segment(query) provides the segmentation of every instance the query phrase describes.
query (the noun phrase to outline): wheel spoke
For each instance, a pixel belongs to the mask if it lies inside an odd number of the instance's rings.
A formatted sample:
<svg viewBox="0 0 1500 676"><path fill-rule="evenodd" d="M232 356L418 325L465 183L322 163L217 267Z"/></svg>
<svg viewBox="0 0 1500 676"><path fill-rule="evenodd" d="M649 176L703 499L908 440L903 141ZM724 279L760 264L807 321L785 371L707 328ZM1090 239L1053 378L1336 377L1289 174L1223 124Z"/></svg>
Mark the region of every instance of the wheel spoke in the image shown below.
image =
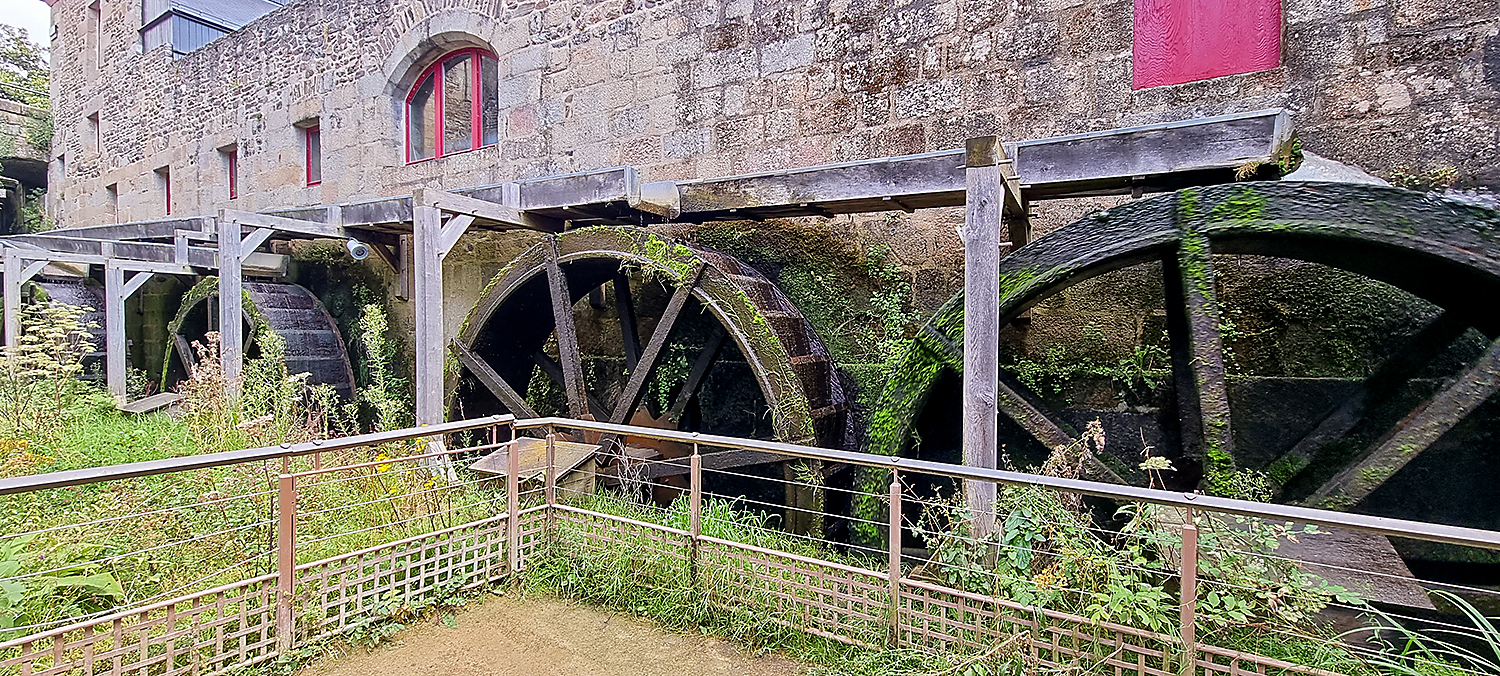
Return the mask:
<svg viewBox="0 0 1500 676"><path fill-rule="evenodd" d="M648 377L656 364L679 315L693 291L704 266L700 264L688 274L674 292L643 353L637 367L630 372L629 379L616 405L611 421L617 424L623 424L639 404Z"/></svg>
<svg viewBox="0 0 1500 676"><path fill-rule="evenodd" d="M1033 405L1029 399L1020 393L1025 387L1002 369L996 388L996 404L998 411L1012 420L1045 447L1052 450L1073 445L1075 441L1074 435L1040 409ZM1083 471L1084 478L1095 481L1120 484L1126 483L1122 478L1091 453L1085 456Z"/></svg>
<svg viewBox="0 0 1500 676"><path fill-rule="evenodd" d="M722 326L715 326L714 330L695 362L684 385L675 398L666 416L671 420L680 421L689 403L696 395L722 346L727 334Z"/></svg>
<svg viewBox="0 0 1500 676"><path fill-rule="evenodd" d="M639 361L641 349L635 315L633 298L628 277L623 270L618 270L613 279L617 311L620 323L627 371L634 372Z"/></svg>
<svg viewBox="0 0 1500 676"><path fill-rule="evenodd" d="M451 345L460 363L468 370L514 415L529 418L540 417L511 386L480 357L457 340L452 340Z"/></svg>
<svg viewBox="0 0 1500 676"><path fill-rule="evenodd" d="M560 386L564 384L563 368L557 361L543 351L537 351L533 356L533 360L553 382ZM595 420L606 420L609 412L597 399L592 393L586 393L587 407Z"/></svg>
<svg viewBox="0 0 1500 676"><path fill-rule="evenodd" d="M1209 242L1205 236L1190 230L1185 233L1177 251L1163 259L1163 283L1175 389L1178 407L1177 415L1184 459L1198 463L1202 469L1200 484L1208 488L1235 468L1231 421L1219 326L1221 314L1214 287L1215 281Z"/></svg>
<svg viewBox="0 0 1500 676"><path fill-rule="evenodd" d="M1422 403L1357 462L1349 466L1320 487L1307 501L1308 505L1332 508L1344 508L1358 503L1465 418L1500 389L1500 339L1491 344L1487 351L1438 392Z"/></svg>
<svg viewBox="0 0 1500 676"><path fill-rule="evenodd" d="M192 378L196 370L197 364L197 359L189 342L184 336L179 333L173 336L175 346L188 378Z"/></svg>
<svg viewBox="0 0 1500 676"><path fill-rule="evenodd" d="M1343 438L1362 421L1371 403L1390 395L1402 384L1435 359L1467 329L1470 324L1455 313L1448 311L1422 329L1388 359L1344 402L1328 414L1290 449L1271 463L1283 486L1313 463L1319 450Z"/></svg>
<svg viewBox="0 0 1500 676"><path fill-rule="evenodd" d="M559 354L561 360L562 380L571 415L577 419L587 416L582 360L574 319L570 292L567 280L560 268L559 259L560 255L557 238L553 235L550 239L550 254L547 261L547 269Z"/></svg>

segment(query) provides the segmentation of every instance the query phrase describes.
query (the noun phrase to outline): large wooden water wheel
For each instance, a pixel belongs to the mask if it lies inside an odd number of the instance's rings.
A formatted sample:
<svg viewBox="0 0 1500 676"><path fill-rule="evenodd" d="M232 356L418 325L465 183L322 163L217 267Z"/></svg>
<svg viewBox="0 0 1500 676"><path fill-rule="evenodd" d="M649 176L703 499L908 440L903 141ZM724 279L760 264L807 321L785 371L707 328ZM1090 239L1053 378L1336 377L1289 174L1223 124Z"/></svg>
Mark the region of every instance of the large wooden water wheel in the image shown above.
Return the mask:
<svg viewBox="0 0 1500 676"><path fill-rule="evenodd" d="M1040 343L1082 341L1107 300L1135 300L1110 330L1156 335L1161 365L1152 385L1137 385L1133 396L1100 396L1087 386L1040 391L1025 384L1034 374L1015 368L1002 373L996 425L1009 459L1072 444L1089 421L1103 419L1117 450L1090 478L1139 484L1491 528L1500 498L1491 479L1500 435L1500 402L1488 402L1500 384L1500 213L1465 199L1368 185L1282 182L1220 185L1139 200L1085 218L1017 249L1001 262L1002 355L1040 334ZM964 304L961 294L950 300L920 331L890 378L872 418L868 439L870 451L962 462L959 420ZM1472 564L1491 580L1498 561L1484 554L1343 532L1336 543L1284 555L1345 566L1350 586L1371 592L1376 600L1431 610L1431 604L1404 567L1427 579L1469 580L1451 572ZM1355 352L1357 368L1260 372L1246 366L1257 339L1234 327L1250 321L1249 305L1302 305L1277 310L1258 332L1277 336L1279 353ZM1290 318L1339 314L1364 323L1361 345L1343 344L1317 320L1287 329ZM1300 297L1265 299L1300 275L1322 282ZM1151 474L1137 469L1144 451L1171 459L1176 471ZM873 501L855 506L856 515L885 509ZM1369 307L1330 307L1351 299L1366 301Z"/></svg>
<svg viewBox="0 0 1500 676"><path fill-rule="evenodd" d="M1500 385L1500 318L1494 311L1500 280L1500 212L1459 199L1368 185L1284 182L1220 185L1137 201L1093 215L1026 245L1002 260L1002 322L1028 322L1027 311L1057 294L1105 274L1141 265L1158 268L1170 369L1159 405L1159 416L1169 428L1156 452L1172 456L1178 470L1171 487L1232 493L1236 472L1261 472L1278 499L1331 508L1355 507L1482 406ZM1227 319L1219 300L1215 264L1236 262L1222 255L1315 263L1373 280L1432 305L1423 325L1406 327L1374 371L1342 390L1342 399L1325 402L1276 448L1252 448L1256 425L1289 425L1285 421L1256 419L1265 412L1233 410L1221 327ZM917 420L932 413L928 401L956 402L956 374L962 369L963 303L960 295L949 301L922 330L882 395L869 435L870 450L887 454L911 454ZM1000 395L1001 437L1051 448L1073 441L1078 424L1007 372ZM1402 401L1396 391L1419 374L1433 384L1424 397Z"/></svg>
<svg viewBox="0 0 1500 676"><path fill-rule="evenodd" d="M493 278L451 345L459 369L450 371L450 411L457 418L507 411L522 416L552 413L610 421L840 447L851 438L844 392L826 350L806 320L775 286L753 269L724 254L631 228L596 226L551 237L517 257ZM751 467L780 458L749 453L705 455L705 468ZM680 455L688 449L661 448L662 456ZM682 471L657 465L653 472Z"/></svg>

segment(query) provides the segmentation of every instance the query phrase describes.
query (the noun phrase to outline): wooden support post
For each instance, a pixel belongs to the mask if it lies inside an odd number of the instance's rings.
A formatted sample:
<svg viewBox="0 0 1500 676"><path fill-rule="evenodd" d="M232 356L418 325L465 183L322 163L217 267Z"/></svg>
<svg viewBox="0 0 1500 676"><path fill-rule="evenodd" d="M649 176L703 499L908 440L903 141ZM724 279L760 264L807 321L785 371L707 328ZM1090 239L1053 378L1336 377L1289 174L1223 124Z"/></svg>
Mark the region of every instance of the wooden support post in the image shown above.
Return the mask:
<svg viewBox="0 0 1500 676"><path fill-rule="evenodd" d="M442 411L445 344L443 337L443 274L440 250L442 241L441 212L435 207L413 204L413 242L415 263L413 267L416 360L415 369L415 412L417 425L429 425L443 422L445 416Z"/></svg>
<svg viewBox="0 0 1500 676"><path fill-rule="evenodd" d="M105 328L106 380L108 389L116 401L117 406L127 403L126 378L127 361L126 347L125 304L126 300L124 270L113 259L105 262Z"/></svg>
<svg viewBox="0 0 1500 676"><path fill-rule="evenodd" d="M507 527L509 566L512 574L520 571L523 565L520 548L521 544L519 517L519 474L520 470L518 445L515 440L515 428L511 426L511 438L507 449L508 469L506 483L508 518Z"/></svg>
<svg viewBox="0 0 1500 676"><path fill-rule="evenodd" d="M23 261L17 252L7 246L4 256L3 300L4 342L5 346L13 348L18 345L20 334L20 312Z"/></svg>
<svg viewBox="0 0 1500 676"><path fill-rule="evenodd" d="M1195 669L1196 655L1196 616L1198 537L1198 531L1195 524L1195 511L1191 508L1186 508L1182 532L1180 587L1180 634L1183 652L1180 673L1193 674Z"/></svg>
<svg viewBox="0 0 1500 676"><path fill-rule="evenodd" d="M244 348L241 327L242 318L241 235L241 225L237 220L222 214L217 220L218 245L219 249L218 316L221 366L227 394L233 399L238 397L240 390Z"/></svg>
<svg viewBox="0 0 1500 676"><path fill-rule="evenodd" d="M690 522L690 578L695 584L698 579L698 568L701 534L702 463L699 446L696 442L693 446L693 453L690 459Z"/></svg>
<svg viewBox="0 0 1500 676"><path fill-rule="evenodd" d="M1001 153L998 139L992 136L968 139L966 155L966 217L963 235L965 250L965 303L962 442L964 464L984 468L998 467L997 390L999 383L998 351L1000 330L999 241L1006 188L998 163ZM965 484L965 497L973 518L976 537L984 537L994 531L995 484L968 480Z"/></svg>
<svg viewBox="0 0 1500 676"><path fill-rule="evenodd" d="M888 611L889 633L890 646L895 647L899 644L900 596L902 521L902 490L897 472L893 468L889 494L888 569L888 578L890 599Z"/></svg>
<svg viewBox="0 0 1500 676"><path fill-rule="evenodd" d="M547 273L552 303L556 335L563 376L563 382L571 416L580 419L588 415L587 392L572 306L572 298L567 279L559 264L560 253L557 239L554 235L550 240L550 255L547 261Z"/></svg>
<svg viewBox="0 0 1500 676"><path fill-rule="evenodd" d="M297 492L294 476L283 472L278 481L277 542L277 586L275 618L276 622L276 644L278 653L285 654L292 648L295 632L293 608L295 589L295 531Z"/></svg>

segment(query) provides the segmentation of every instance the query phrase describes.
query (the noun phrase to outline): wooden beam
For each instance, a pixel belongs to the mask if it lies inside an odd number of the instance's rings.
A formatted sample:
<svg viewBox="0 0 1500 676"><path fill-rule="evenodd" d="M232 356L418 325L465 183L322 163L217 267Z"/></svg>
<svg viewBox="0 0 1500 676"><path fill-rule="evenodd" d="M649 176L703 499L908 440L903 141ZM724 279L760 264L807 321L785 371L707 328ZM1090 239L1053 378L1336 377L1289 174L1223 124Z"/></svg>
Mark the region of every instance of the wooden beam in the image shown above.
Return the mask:
<svg viewBox="0 0 1500 676"><path fill-rule="evenodd" d="M553 233L562 232L563 222L553 219L526 213L515 207L435 189L419 188L413 192L413 203L437 208L449 213L470 215L483 222L518 228L524 228Z"/></svg>
<svg viewBox="0 0 1500 676"><path fill-rule="evenodd" d="M634 206L640 199L640 183L635 167L620 166L596 170L524 180L516 182L518 207L522 210L550 209L622 201Z"/></svg>
<svg viewBox="0 0 1500 676"><path fill-rule="evenodd" d="M154 273L149 271L137 272L126 281L123 288L123 296L127 299L137 291L148 281L154 276Z"/></svg>
<svg viewBox="0 0 1500 676"><path fill-rule="evenodd" d="M683 281L675 290L661 318L657 324L636 368L630 372L628 380L610 419L614 424L624 424L640 402L648 377L659 359L681 312L694 290L705 265L700 263L692 272L685 276Z"/></svg>
<svg viewBox="0 0 1500 676"><path fill-rule="evenodd" d="M556 236L549 238L549 255L547 259L547 273L552 304L556 338L559 348L564 387L572 417L581 418L588 414L586 407L586 385L584 380L581 351L577 335L573 311L571 294L565 274L561 271L559 262L560 254Z"/></svg>
<svg viewBox="0 0 1500 676"><path fill-rule="evenodd" d="M1192 222L1180 223L1184 235L1176 251L1163 259L1163 278L1169 340L1184 459L1202 468L1202 486L1211 491L1217 487L1214 483L1236 470L1227 386L1222 358L1223 349L1219 326L1221 314L1216 295L1211 253L1207 237L1195 231Z"/></svg>
<svg viewBox="0 0 1500 676"><path fill-rule="evenodd" d="M257 248L263 244L275 231L270 228L261 227L255 229L244 237L240 246L240 262L243 266L244 261L251 255L255 253Z"/></svg>
<svg viewBox="0 0 1500 676"><path fill-rule="evenodd" d="M50 232L54 234L72 237L106 240L168 239L173 238L178 231L190 231L199 233L208 238L213 237L213 227L206 216L102 225L61 228Z"/></svg>
<svg viewBox="0 0 1500 676"><path fill-rule="evenodd" d="M443 408L444 354L443 301L443 271L440 253L441 237L441 213L436 207L418 206L413 209L414 286L413 301L415 313L416 391L416 424L429 425L443 422L446 417Z"/></svg>
<svg viewBox="0 0 1500 676"><path fill-rule="evenodd" d="M682 388L678 393L666 415L670 420L681 420L689 404L697 392L711 367L728 334L721 325L715 325L714 329L703 349L695 361L687 379Z"/></svg>
<svg viewBox="0 0 1500 676"><path fill-rule="evenodd" d="M227 395L232 401L238 398L240 390L240 380L243 362L243 336L240 326L243 307L241 269L241 224L233 219L221 217L217 222L219 255L218 310L220 333L220 350L221 366Z"/></svg>
<svg viewBox="0 0 1500 676"><path fill-rule="evenodd" d="M1032 404L1020 391L1021 385L1002 370L996 385L996 405L999 412L1008 417L1046 448L1051 450L1074 445L1077 440L1073 433ZM1127 483L1116 473L1090 452L1084 456L1083 476L1089 480L1123 485Z"/></svg>
<svg viewBox="0 0 1500 676"><path fill-rule="evenodd" d="M3 303L4 339L5 346L13 348L18 345L20 334L20 314L23 262L18 253L13 247L4 247Z"/></svg>
<svg viewBox="0 0 1500 676"><path fill-rule="evenodd" d="M1291 139L1291 122L1286 110L1272 109L1018 142L1006 145L1016 175L1030 199L1169 190L1203 184L1205 178L1213 177L1212 183L1232 181L1232 171L1247 164L1272 163Z"/></svg>
<svg viewBox="0 0 1500 676"><path fill-rule="evenodd" d="M466 214L458 214L449 218L448 222L443 225L441 233L442 240L439 249L439 259L445 258L474 221L476 217Z"/></svg>
<svg viewBox="0 0 1500 676"><path fill-rule="evenodd" d="M563 367L543 351L539 351L533 354L533 360L554 383L560 387L564 387ZM591 393L586 396L588 409L595 420L607 420L609 413L608 409Z"/></svg>
<svg viewBox="0 0 1500 676"><path fill-rule="evenodd" d="M111 263L105 265L105 331L106 379L107 388L115 399L117 406L127 402L126 379L127 357L126 350L124 270Z"/></svg>
<svg viewBox="0 0 1500 676"><path fill-rule="evenodd" d="M1478 358L1434 395L1420 405L1357 462L1348 466L1313 493L1306 502L1310 506L1333 509L1345 509L1361 501L1500 390L1500 340L1497 340Z"/></svg>
<svg viewBox="0 0 1500 676"><path fill-rule="evenodd" d="M348 236L342 225L234 210L225 209L220 211L219 217L220 221L229 220L239 226L253 228L266 228L280 232L310 236L344 239Z"/></svg>
<svg viewBox="0 0 1500 676"><path fill-rule="evenodd" d="M963 237L965 261L965 297L962 442L964 464L993 470L998 467L997 399L999 383L998 355L1000 332L999 238L1006 188L999 168L1000 146L997 137L969 138L965 155L967 203ZM982 537L994 532L994 505L997 495L995 484L981 481L965 481L965 499L974 518L975 533Z"/></svg>
<svg viewBox="0 0 1500 676"><path fill-rule="evenodd" d="M461 364L473 374L514 415L525 418L535 418L540 417L526 402L524 398L482 359L455 338L450 343L454 352Z"/></svg>
<svg viewBox="0 0 1500 676"><path fill-rule="evenodd" d="M194 352L192 347L184 336L180 334L174 334L173 339L180 359L184 366L184 370L190 379L195 373L197 364L197 356Z"/></svg>
<svg viewBox="0 0 1500 676"><path fill-rule="evenodd" d="M1445 312L1418 332L1415 336L1393 354L1345 401L1321 419L1317 425L1269 466L1277 469L1273 474L1282 486L1311 464L1321 449L1340 440L1359 424L1372 402L1390 395L1402 384L1435 359L1469 327L1469 322L1453 312Z"/></svg>
<svg viewBox="0 0 1500 676"><path fill-rule="evenodd" d="M628 275L622 270L618 270L613 277L613 282L617 312L621 329L626 369L633 372L638 364L641 350L633 299Z"/></svg>
<svg viewBox="0 0 1500 676"><path fill-rule="evenodd" d="M819 205L818 209L806 208L809 213L816 213L840 205L864 205L858 210L879 211L901 208L886 197L903 198L902 203L911 206L953 206L963 203L965 187L963 150L938 152L711 179L677 182L677 205L682 217L692 219L716 214L727 217L737 210L783 207L800 208L804 205Z"/></svg>
<svg viewBox="0 0 1500 676"><path fill-rule="evenodd" d="M100 260L95 264L102 264L102 258L113 258L145 263L154 263L167 265L180 264L178 248L172 244L126 241L115 241L73 237L51 234L29 234L2 237L0 241L22 243L52 253L92 257ZM215 250L207 247L186 247L186 264L202 268L213 268L217 266ZM107 244L110 250L109 254L104 253ZM39 252L31 258L42 258Z"/></svg>

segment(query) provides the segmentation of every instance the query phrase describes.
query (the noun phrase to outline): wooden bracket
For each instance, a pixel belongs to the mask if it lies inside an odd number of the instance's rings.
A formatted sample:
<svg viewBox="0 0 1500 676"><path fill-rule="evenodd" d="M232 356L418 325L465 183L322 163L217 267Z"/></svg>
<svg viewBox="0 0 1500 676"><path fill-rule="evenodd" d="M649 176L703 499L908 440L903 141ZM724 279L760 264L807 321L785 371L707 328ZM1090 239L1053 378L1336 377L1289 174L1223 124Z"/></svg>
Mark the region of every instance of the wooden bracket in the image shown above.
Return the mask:
<svg viewBox="0 0 1500 676"><path fill-rule="evenodd" d="M242 265L248 257L254 253L257 248L267 240L274 231L270 228L264 227L259 227L243 238L239 250L239 259Z"/></svg>
<svg viewBox="0 0 1500 676"><path fill-rule="evenodd" d="M438 260L444 260L461 237L477 218L468 214L458 214L449 218L447 222L441 228L438 249Z"/></svg>

